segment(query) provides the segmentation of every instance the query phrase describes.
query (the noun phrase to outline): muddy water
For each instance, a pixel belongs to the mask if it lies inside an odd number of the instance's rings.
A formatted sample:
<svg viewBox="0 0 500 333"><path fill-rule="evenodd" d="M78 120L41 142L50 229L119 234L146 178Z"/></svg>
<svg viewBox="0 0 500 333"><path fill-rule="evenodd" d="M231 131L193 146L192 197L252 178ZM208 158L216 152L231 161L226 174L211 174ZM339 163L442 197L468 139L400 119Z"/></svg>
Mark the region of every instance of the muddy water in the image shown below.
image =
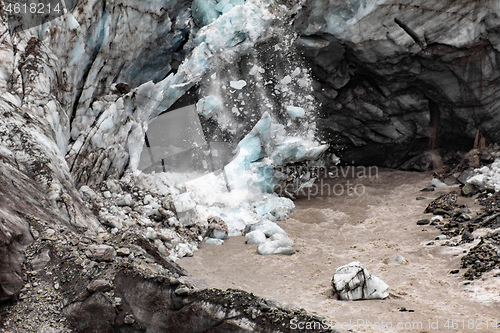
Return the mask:
<svg viewBox="0 0 500 333"><path fill-rule="evenodd" d="M342 331L389 332L476 332L481 328L484 333L500 331L491 327L493 320L500 320L500 279L486 275L486 279L469 283L462 278L463 270L454 275L450 271L460 267L460 257L469 248L440 246L444 241L433 240L440 233L434 226L416 226L417 219L430 218L422 212L431 200L447 190L423 193L419 190L430 185L431 174L378 169L378 176L359 178L350 176L323 180L322 188L296 199L296 209L289 219L279 223L295 241L297 253L291 256L261 256L256 253L256 245L245 245L243 236L231 238L222 246L203 245L193 257L180 259L179 263L193 275L218 288L240 288L261 296L271 298L291 307L298 307L323 315ZM373 273L389 284L391 296L384 300L360 301L339 301L332 298L330 282L336 267L358 259ZM466 203L474 213L478 208L471 199L459 198L459 204ZM392 263L391 257L401 254L408 262L400 264ZM426 200L416 200L416 196L425 196Z"/></svg>

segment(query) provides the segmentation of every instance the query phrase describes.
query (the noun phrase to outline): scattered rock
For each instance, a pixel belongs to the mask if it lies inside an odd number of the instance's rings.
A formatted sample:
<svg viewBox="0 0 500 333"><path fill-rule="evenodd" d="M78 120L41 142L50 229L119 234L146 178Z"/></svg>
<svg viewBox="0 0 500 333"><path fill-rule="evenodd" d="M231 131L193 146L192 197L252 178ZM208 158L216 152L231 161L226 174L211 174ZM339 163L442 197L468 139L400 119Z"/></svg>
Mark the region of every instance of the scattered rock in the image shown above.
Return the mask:
<svg viewBox="0 0 500 333"><path fill-rule="evenodd" d="M133 199L131 194L127 193L121 198L116 201L116 205L119 206L132 206L133 202Z"/></svg>
<svg viewBox="0 0 500 333"><path fill-rule="evenodd" d="M98 217L101 224L107 227L112 228L121 229L123 226L122 222L120 218L111 214L106 214Z"/></svg>
<svg viewBox="0 0 500 333"><path fill-rule="evenodd" d="M384 299L389 296L389 286L380 278L371 274L359 261L355 261L338 268L337 269L332 279L332 285L334 294L338 299L343 300L381 299Z"/></svg>
<svg viewBox="0 0 500 333"><path fill-rule="evenodd" d="M433 212L437 209L442 209L446 211L448 211L453 210L457 199L457 193L456 191L452 191L452 192L445 194L442 195L433 200L427 207L424 212L425 213L429 213ZM443 215L438 213L436 214L435 212L435 215Z"/></svg>
<svg viewBox="0 0 500 333"><path fill-rule="evenodd" d="M435 191L435 188L433 187L427 187L420 190L422 192L430 192Z"/></svg>
<svg viewBox="0 0 500 333"><path fill-rule="evenodd" d="M435 221L442 222L443 220L443 216L439 215L436 215L432 217L431 220L433 222L437 222Z"/></svg>
<svg viewBox="0 0 500 333"><path fill-rule="evenodd" d="M130 253L130 249L128 248L123 248L123 247L115 251L117 251L117 255L120 256L127 257Z"/></svg>
<svg viewBox="0 0 500 333"><path fill-rule="evenodd" d="M96 279L98 280L94 280L89 284L87 286L87 290L92 293L97 291L104 292L109 291L113 289L113 285L110 281L103 279Z"/></svg>
<svg viewBox="0 0 500 333"><path fill-rule="evenodd" d="M424 200L427 198L420 196L415 198L417 199L415 200L421 201L419 200Z"/></svg>
<svg viewBox="0 0 500 333"><path fill-rule="evenodd" d="M472 231L473 231L472 228L469 228L469 230L464 229L463 233L462 234L461 243L469 243L473 241L474 239L474 237Z"/></svg>
<svg viewBox="0 0 500 333"><path fill-rule="evenodd" d="M190 293L190 289L188 287L184 286L179 286L174 292L176 295L181 296L188 295Z"/></svg>
<svg viewBox="0 0 500 333"><path fill-rule="evenodd" d="M480 242L474 247L461 259L462 263L462 268L467 268L467 271L464 273L464 277L470 280L481 277L483 273L495 269L500 268L500 230L493 233L488 233L486 236L482 237Z"/></svg>
<svg viewBox="0 0 500 333"><path fill-rule="evenodd" d="M46 265L46 264L50 262L50 254L49 256L50 250L46 249L42 251L42 252L32 259L31 263L32 271L36 273L37 273L43 269Z"/></svg>
<svg viewBox="0 0 500 333"><path fill-rule="evenodd" d="M131 89L128 84L124 83L118 83L113 86L115 87L112 87L112 90L121 95L128 94L131 90Z"/></svg>
<svg viewBox="0 0 500 333"><path fill-rule="evenodd" d="M467 184L461 187L461 195L462 195L466 197L472 196L478 193L479 191L478 187L476 185L472 184Z"/></svg>
<svg viewBox="0 0 500 333"><path fill-rule="evenodd" d="M448 273L451 274L458 274L459 273L459 269L455 269L453 270L452 270Z"/></svg>
<svg viewBox="0 0 500 333"><path fill-rule="evenodd" d="M430 224L430 220L428 219L421 219L417 221L417 225L425 225Z"/></svg>
<svg viewBox="0 0 500 333"><path fill-rule="evenodd" d="M406 307L400 307L398 310L398 311L403 312L414 312L414 310L405 308Z"/></svg>
<svg viewBox="0 0 500 333"><path fill-rule="evenodd" d="M228 238L228 228L226 224L221 218L216 216L213 216L208 218L207 223L208 221L208 227L206 236L210 238L214 238L222 240Z"/></svg>
<svg viewBox="0 0 500 333"><path fill-rule="evenodd" d="M405 259L402 255L398 254L396 254L389 258L386 258L382 261L386 264L400 265L401 264L407 264L409 263L407 259Z"/></svg>
<svg viewBox="0 0 500 333"><path fill-rule="evenodd" d="M96 194L94 190L92 190L89 186L83 185L85 186L81 186L79 190L79 193L81 197L84 201L91 202L96 198Z"/></svg>
<svg viewBox="0 0 500 333"><path fill-rule="evenodd" d="M453 211L449 211L439 208L432 211L434 212L431 212L435 215L446 216L451 216L453 215Z"/></svg>
<svg viewBox="0 0 500 333"><path fill-rule="evenodd" d="M129 314L125 316L124 321L125 324L130 325L134 324L135 322L134 316L130 314Z"/></svg>
<svg viewBox="0 0 500 333"><path fill-rule="evenodd" d="M87 255L89 258L98 262L107 261L113 261L115 258L117 254L115 250L112 246L106 245L90 245L88 248Z"/></svg>

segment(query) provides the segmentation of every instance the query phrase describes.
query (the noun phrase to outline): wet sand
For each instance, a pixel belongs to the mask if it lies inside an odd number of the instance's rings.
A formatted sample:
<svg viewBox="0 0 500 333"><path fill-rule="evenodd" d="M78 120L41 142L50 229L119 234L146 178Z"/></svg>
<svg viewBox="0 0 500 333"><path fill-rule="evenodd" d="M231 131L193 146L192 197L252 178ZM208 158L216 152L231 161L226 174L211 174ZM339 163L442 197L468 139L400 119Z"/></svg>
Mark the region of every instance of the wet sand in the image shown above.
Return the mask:
<svg viewBox="0 0 500 333"><path fill-rule="evenodd" d="M498 329L490 327L495 320L500 321L500 278L492 278L493 273L486 274L484 279L470 283L463 278L464 269L458 274L450 274L451 270L460 268L460 258L471 245L454 247L440 246L444 241L433 240L441 233L433 226L417 226L416 220L432 217L422 212L432 199L450 189L442 189L431 192L420 192L421 188L430 186L431 174L378 169L378 177L323 179L323 195L303 196L295 201L296 209L289 219L278 224L294 239L297 253L291 256L261 256L256 253L256 245L245 245L243 236L230 238L223 246L203 245L193 257L180 259L178 263L196 277L217 288L239 288L263 297L274 299L287 306L303 308L324 316L341 331L374 332L478 332L500 332L500 323ZM339 301L332 298L331 280L336 268L354 260L359 260L374 274L383 279L390 287L390 297L384 300L356 301ZM472 199L459 197L458 204L467 203L473 214L480 209ZM358 192L365 191L361 196L347 194L346 183L357 186ZM408 261L401 264L392 263L390 258L398 254ZM422 195L426 200L415 200ZM345 191L341 195L341 185Z"/></svg>

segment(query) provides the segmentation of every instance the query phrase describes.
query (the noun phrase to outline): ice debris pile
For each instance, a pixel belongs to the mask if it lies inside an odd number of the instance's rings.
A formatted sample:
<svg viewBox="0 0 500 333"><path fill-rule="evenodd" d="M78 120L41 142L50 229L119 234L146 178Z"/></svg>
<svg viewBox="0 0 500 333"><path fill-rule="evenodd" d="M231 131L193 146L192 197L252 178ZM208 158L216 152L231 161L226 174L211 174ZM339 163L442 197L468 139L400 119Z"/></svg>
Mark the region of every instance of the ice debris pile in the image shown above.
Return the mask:
<svg viewBox="0 0 500 333"><path fill-rule="evenodd" d="M383 299L389 296L389 286L380 278L371 274L359 261L355 261L337 268L337 269L332 279L332 285L334 293L339 300Z"/></svg>
<svg viewBox="0 0 500 333"><path fill-rule="evenodd" d="M500 159L496 159L491 165L482 167L474 170L474 175L467 179L467 184L472 184L476 186L481 189L482 188L486 188L494 190L497 192L500 191Z"/></svg>
<svg viewBox="0 0 500 333"><path fill-rule="evenodd" d="M210 244L217 245L222 245L227 237L241 235L253 231L259 231L263 237L254 239L248 243L259 244L266 241L277 232L286 235L285 231L276 223L287 218L294 208L294 204L290 199L267 193L260 193L253 195L246 191L228 191L223 173L211 173L204 176L180 184L172 189L173 204L180 224L185 227L192 228L198 226L214 230L206 235L205 241ZM167 183L172 181L167 178L172 175L162 173L146 176L151 179L164 177ZM216 223L211 227L206 225L207 220L209 225Z"/></svg>
<svg viewBox="0 0 500 333"><path fill-rule="evenodd" d="M190 86L194 81L200 82L200 98L196 104L196 109L203 122L207 143L232 143L235 149L234 158L220 170L177 185L173 200L181 226L191 226L215 218L221 219L227 228L227 236L251 234L249 243L259 243L259 254L294 254L293 242L276 223L287 218L294 208L293 202L273 193L288 180L289 175L277 171L280 167L317 160L329 147L315 141L315 103L312 94L312 82L307 69L302 66L292 46L295 36L268 23L280 19L268 11L268 5L257 1L242 3L238 1L213 1L209 3L194 1L193 14L196 20L206 25L200 31L195 40L198 46L187 61L180 66L186 75L178 77L186 82L183 86L178 81L174 88ZM314 181L314 177L308 175L297 180L292 192L309 185ZM213 233L205 240L208 244L222 245L226 235ZM244 66L234 66L234 62L245 62ZM160 177L176 176L163 173ZM262 53L266 54L267 59L261 59ZM271 228L280 232L270 232Z"/></svg>

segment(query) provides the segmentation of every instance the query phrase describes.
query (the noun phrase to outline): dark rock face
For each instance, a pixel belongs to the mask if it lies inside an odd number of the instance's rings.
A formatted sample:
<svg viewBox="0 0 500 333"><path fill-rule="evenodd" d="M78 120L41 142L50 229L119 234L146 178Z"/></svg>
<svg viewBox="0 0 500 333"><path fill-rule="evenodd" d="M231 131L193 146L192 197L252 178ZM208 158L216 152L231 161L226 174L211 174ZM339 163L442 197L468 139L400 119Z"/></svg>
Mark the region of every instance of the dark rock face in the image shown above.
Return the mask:
<svg viewBox="0 0 500 333"><path fill-rule="evenodd" d="M368 1L345 3L322 1L308 1L294 24L303 36L298 40L317 80L316 95L323 105L320 126L326 139L335 144L339 155L346 162L357 164L374 164L398 168L406 161L428 150L437 148L469 150L478 130L491 142L499 142L500 120L498 91L500 74L497 64L499 57L499 17L494 3L489 1L483 3L446 1L436 2L422 0L415 2L398 1L382 2L371 9ZM395 22L396 17L408 29L409 33Z"/></svg>
<svg viewBox="0 0 500 333"><path fill-rule="evenodd" d="M462 268L466 268L468 270L464 273L464 277L470 280L480 278L483 273L487 272L500 267L500 232L498 232L488 234L473 248L461 259L462 263Z"/></svg>

